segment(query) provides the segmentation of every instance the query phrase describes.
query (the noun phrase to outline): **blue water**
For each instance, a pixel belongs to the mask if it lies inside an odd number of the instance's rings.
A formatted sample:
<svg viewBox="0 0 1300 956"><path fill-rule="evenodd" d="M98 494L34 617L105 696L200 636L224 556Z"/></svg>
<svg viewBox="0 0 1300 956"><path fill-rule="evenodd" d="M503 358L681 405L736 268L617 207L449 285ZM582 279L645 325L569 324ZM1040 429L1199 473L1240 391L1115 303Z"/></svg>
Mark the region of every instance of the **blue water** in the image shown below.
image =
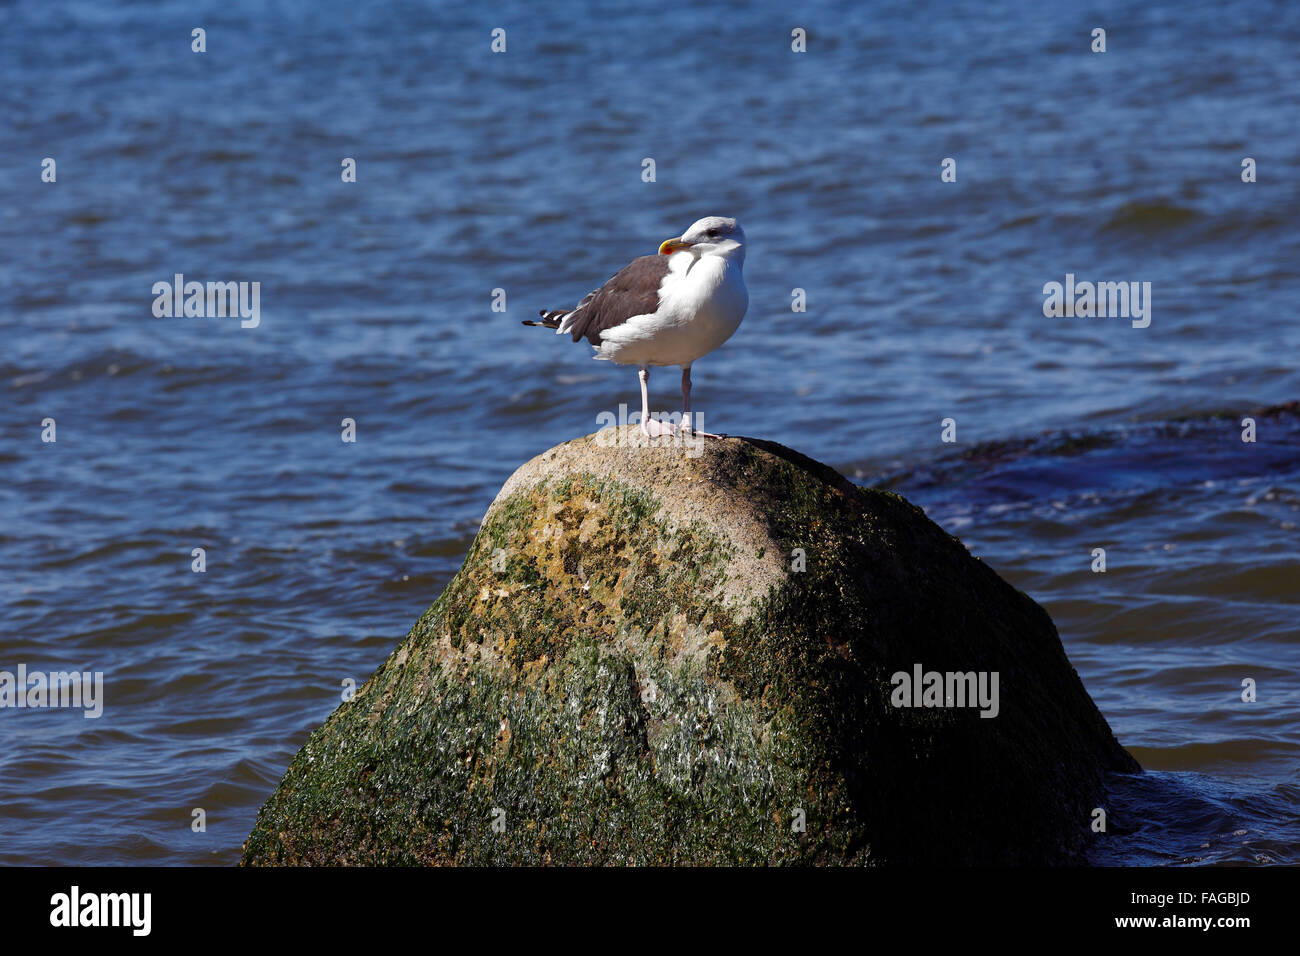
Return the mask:
<svg viewBox="0 0 1300 956"><path fill-rule="evenodd" d="M1284 3L809 4L620 5L228 3L0 4L0 284L0 668L104 671L104 717L57 710L0 710L0 863L229 863L294 752L337 703L345 679L365 680L456 571L486 506L515 466L639 399L633 371L590 361L587 348L518 324L541 308L566 308L628 261L707 214L737 215L748 235L749 314L733 341L696 364L694 402L706 428L780 441L866 482L898 488L1053 614L1072 660L1117 734L1151 773L1115 785L1112 834L1098 844L1098 863L1299 862L1300 460L1296 410L1259 413L1259 442L1240 442L1240 417L1300 398L1300 326L1295 317L1300 8ZM152 285L179 272L191 280L260 282L260 326L244 330L237 319L154 318ZM1153 283L1151 327L1116 318L1045 318L1042 287L1071 273L1080 279ZM651 379L655 407L676 407L676 374ZM1239 702L1241 677L1258 681L1259 701ZM1093 547L1108 549L1106 575L1089 571ZM1108 29L1107 53L1089 52L1095 26ZM807 29L808 53L790 51L792 28ZM193 27L207 29L207 53L190 52ZM957 183L939 181L944 157L957 159ZM1258 182L1240 181L1244 156L1258 161ZM340 181L343 158L357 160L357 183ZM339 440L344 417L357 422L356 444ZM207 572L190 572L195 547L207 549ZM506 53L490 52L493 28L506 29ZM41 442L42 419L57 421L57 443ZM43 158L57 160L57 182L41 182ZM941 442L942 419L956 420L956 444ZM793 289L806 290L807 312L791 311Z"/></svg>

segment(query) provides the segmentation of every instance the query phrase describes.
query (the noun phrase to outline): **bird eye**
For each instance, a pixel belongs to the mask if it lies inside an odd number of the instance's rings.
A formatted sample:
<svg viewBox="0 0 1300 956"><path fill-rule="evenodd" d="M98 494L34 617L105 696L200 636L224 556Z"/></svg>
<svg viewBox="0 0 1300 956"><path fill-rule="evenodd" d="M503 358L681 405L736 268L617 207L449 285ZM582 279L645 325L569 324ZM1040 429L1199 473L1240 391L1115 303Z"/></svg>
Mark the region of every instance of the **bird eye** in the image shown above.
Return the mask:
<svg viewBox="0 0 1300 956"><path fill-rule="evenodd" d="M719 234L717 228L712 228L706 231L706 238L717 238L718 234Z"/></svg>

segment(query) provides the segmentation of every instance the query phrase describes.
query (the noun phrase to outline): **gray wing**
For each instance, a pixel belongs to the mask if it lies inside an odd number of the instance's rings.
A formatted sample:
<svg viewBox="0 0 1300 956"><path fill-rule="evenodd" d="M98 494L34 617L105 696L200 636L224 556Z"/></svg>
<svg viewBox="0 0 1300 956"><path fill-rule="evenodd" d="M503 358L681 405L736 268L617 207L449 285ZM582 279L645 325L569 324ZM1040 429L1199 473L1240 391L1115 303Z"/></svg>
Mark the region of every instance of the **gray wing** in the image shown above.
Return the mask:
<svg viewBox="0 0 1300 956"><path fill-rule="evenodd" d="M572 310L541 311L542 322L531 321L524 324L540 325L571 333L574 343L585 336L592 345L600 345L602 332L622 324L634 316L656 312L659 305L659 288L668 270L669 255L651 255L637 258L597 289L591 292Z"/></svg>

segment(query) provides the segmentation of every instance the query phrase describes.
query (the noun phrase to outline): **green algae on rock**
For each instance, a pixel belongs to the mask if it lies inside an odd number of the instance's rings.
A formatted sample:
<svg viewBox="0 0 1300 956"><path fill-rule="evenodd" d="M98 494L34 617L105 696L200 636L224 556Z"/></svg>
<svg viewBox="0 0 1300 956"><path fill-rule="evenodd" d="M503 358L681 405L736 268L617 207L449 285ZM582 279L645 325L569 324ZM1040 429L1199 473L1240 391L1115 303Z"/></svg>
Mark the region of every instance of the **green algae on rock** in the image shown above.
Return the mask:
<svg viewBox="0 0 1300 956"><path fill-rule="evenodd" d="M691 447L625 427L566 442L520 467L492 503L461 570L376 674L313 733L262 810L244 848L244 864L1030 864L1079 862L1091 839L1092 810L1104 805L1106 772L1138 770L1084 690L1046 613L898 495L856 487L835 471L774 443L734 437ZM992 719L967 706L895 707L891 677L917 669L998 674L999 708Z"/></svg>

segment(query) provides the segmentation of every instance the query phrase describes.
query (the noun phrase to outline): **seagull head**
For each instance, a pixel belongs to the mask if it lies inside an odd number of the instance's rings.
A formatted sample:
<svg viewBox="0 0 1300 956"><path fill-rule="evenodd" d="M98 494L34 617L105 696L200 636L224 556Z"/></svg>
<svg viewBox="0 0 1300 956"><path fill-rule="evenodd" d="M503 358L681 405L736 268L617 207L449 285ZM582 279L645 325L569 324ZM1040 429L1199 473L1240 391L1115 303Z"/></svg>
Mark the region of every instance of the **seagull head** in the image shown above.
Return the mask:
<svg viewBox="0 0 1300 956"><path fill-rule="evenodd" d="M660 245L658 253L668 255L681 251L689 252L696 259L705 255L713 255L743 263L745 234L736 219L712 216L697 220L679 237L667 240Z"/></svg>

